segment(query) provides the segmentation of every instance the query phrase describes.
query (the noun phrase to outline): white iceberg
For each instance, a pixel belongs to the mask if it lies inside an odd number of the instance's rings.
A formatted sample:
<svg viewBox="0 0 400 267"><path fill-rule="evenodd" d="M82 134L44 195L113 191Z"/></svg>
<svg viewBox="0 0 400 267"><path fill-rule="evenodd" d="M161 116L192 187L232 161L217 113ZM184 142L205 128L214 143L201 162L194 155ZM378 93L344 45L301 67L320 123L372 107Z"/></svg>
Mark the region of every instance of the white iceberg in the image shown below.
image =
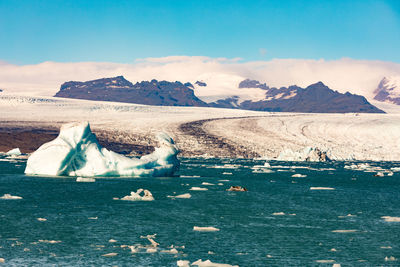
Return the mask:
<svg viewBox="0 0 400 267"><path fill-rule="evenodd" d="M211 232L220 231L220 229L213 227L204 227L194 226L193 229L194 231L207 232Z"/></svg>
<svg viewBox="0 0 400 267"><path fill-rule="evenodd" d="M218 263L211 262L210 260L206 260L204 261L200 259L190 264L200 267L239 267L238 265L234 265Z"/></svg>
<svg viewBox="0 0 400 267"><path fill-rule="evenodd" d="M101 147L96 137L91 131L88 121L80 123L70 123L62 126L58 137L54 140L44 144L29 157L25 171L26 174L38 175L95 177L104 176L126 176L130 177L147 176L172 176L175 171L179 168L179 161L176 156L179 152L172 139L167 134L163 133L157 136L161 147L155 148L154 152L139 159L126 157Z"/></svg>
<svg viewBox="0 0 400 267"><path fill-rule="evenodd" d="M21 199L23 198L19 196L14 196L10 194L4 194L4 195L0 197L0 199L14 200Z"/></svg>
<svg viewBox="0 0 400 267"><path fill-rule="evenodd" d="M4 154L8 155L6 156L18 156L22 154L19 148L16 148L12 149Z"/></svg>
<svg viewBox="0 0 400 267"><path fill-rule="evenodd" d="M139 189L135 192L131 192L131 194L123 197L119 200L134 201L153 201L154 199L153 195L152 194L149 190L143 189ZM143 196L140 194L143 193Z"/></svg>

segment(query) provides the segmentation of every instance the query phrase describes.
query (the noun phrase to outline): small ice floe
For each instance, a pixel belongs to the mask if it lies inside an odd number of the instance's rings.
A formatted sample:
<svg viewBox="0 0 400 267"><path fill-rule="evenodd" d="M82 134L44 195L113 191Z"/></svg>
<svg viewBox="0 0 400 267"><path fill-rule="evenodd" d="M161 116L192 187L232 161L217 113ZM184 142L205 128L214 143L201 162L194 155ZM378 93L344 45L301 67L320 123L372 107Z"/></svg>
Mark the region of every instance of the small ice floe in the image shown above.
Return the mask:
<svg viewBox="0 0 400 267"><path fill-rule="evenodd" d="M336 252L338 251L334 248L330 249L331 252Z"/></svg>
<svg viewBox="0 0 400 267"><path fill-rule="evenodd" d="M384 177L384 173L382 172L378 172L373 176L380 177Z"/></svg>
<svg viewBox="0 0 400 267"><path fill-rule="evenodd" d="M397 261L397 259L393 256L388 257L386 256L384 260L387 261Z"/></svg>
<svg viewBox="0 0 400 267"><path fill-rule="evenodd" d="M107 242L112 243L114 243L118 241L114 239L111 239Z"/></svg>
<svg viewBox="0 0 400 267"><path fill-rule="evenodd" d="M173 254L178 254L178 250L176 248L172 248L168 250L163 250L159 251L162 253Z"/></svg>
<svg viewBox="0 0 400 267"><path fill-rule="evenodd" d="M4 194L4 195L0 197L0 199L12 200L16 200L21 199L23 198L19 196L14 196L10 194Z"/></svg>
<svg viewBox="0 0 400 267"><path fill-rule="evenodd" d="M77 177L76 182L94 182L97 181L93 178L85 177Z"/></svg>
<svg viewBox="0 0 400 267"><path fill-rule="evenodd" d="M166 197L172 198L176 198L187 199L191 198L191 194L189 193L184 193L186 194L182 194L174 196L168 196Z"/></svg>
<svg viewBox="0 0 400 267"><path fill-rule="evenodd" d="M222 179L217 181L221 182L229 182L231 180L225 179Z"/></svg>
<svg viewBox="0 0 400 267"><path fill-rule="evenodd" d="M341 264L335 263L331 266L334 267L341 267Z"/></svg>
<svg viewBox="0 0 400 267"><path fill-rule="evenodd" d="M146 253L153 253L157 252L157 248L147 248Z"/></svg>
<svg viewBox="0 0 400 267"><path fill-rule="evenodd" d="M385 220L387 222L400 222L400 217L383 216L382 216L381 218Z"/></svg>
<svg viewBox="0 0 400 267"><path fill-rule="evenodd" d="M220 231L220 229L213 227L202 227L194 226L193 229L195 231L207 232L211 232Z"/></svg>
<svg viewBox="0 0 400 267"><path fill-rule="evenodd" d="M302 178L307 177L307 175L299 174L294 174L290 177L298 178Z"/></svg>
<svg viewBox="0 0 400 267"><path fill-rule="evenodd" d="M393 167L390 169L394 172L400 172L400 167Z"/></svg>
<svg viewBox="0 0 400 267"><path fill-rule="evenodd" d="M96 217L88 217L88 219L93 220L97 220L98 219L97 215Z"/></svg>
<svg viewBox="0 0 400 267"><path fill-rule="evenodd" d="M202 182L202 185L208 185L211 186L216 184L206 182Z"/></svg>
<svg viewBox="0 0 400 267"><path fill-rule="evenodd" d="M5 259L4 258L0 258L0 263L5 263Z"/></svg>
<svg viewBox="0 0 400 267"><path fill-rule="evenodd" d="M43 222L48 220L45 218L37 218L37 220Z"/></svg>
<svg viewBox="0 0 400 267"><path fill-rule="evenodd" d="M384 249L392 249L392 247L390 246L382 246L379 248Z"/></svg>
<svg viewBox="0 0 400 267"><path fill-rule="evenodd" d="M207 191L208 189L207 188L197 187L192 187L188 190L197 191Z"/></svg>
<svg viewBox="0 0 400 267"><path fill-rule="evenodd" d="M211 255L216 254L212 251L208 251L208 254Z"/></svg>
<svg viewBox="0 0 400 267"><path fill-rule="evenodd" d="M156 234L152 234L154 235L140 236L140 238L146 239L151 243L150 247L153 248L157 248L159 244L160 243L158 243L154 240L156 236Z"/></svg>
<svg viewBox="0 0 400 267"><path fill-rule="evenodd" d="M335 190L335 188L329 187L310 187L310 190Z"/></svg>
<svg viewBox="0 0 400 267"><path fill-rule="evenodd" d="M228 189L226 190L229 191L236 191L241 192L248 191L245 187L237 186L232 186Z"/></svg>
<svg viewBox="0 0 400 267"><path fill-rule="evenodd" d="M190 266L190 262L187 260L178 260L177 262L177 266L180 267L188 267Z"/></svg>
<svg viewBox="0 0 400 267"><path fill-rule="evenodd" d="M55 240L37 240L42 243L46 243L53 244L60 243L63 241Z"/></svg>
<svg viewBox="0 0 400 267"><path fill-rule="evenodd" d="M226 175L234 175L230 172L224 172L221 174Z"/></svg>
<svg viewBox="0 0 400 267"><path fill-rule="evenodd" d="M219 183L216 185L220 186L225 185L223 183Z"/></svg>
<svg viewBox="0 0 400 267"><path fill-rule="evenodd" d="M22 154L19 148L15 148L13 149L12 149L5 153L7 156L20 156Z"/></svg>
<svg viewBox="0 0 400 267"><path fill-rule="evenodd" d="M333 263L336 261L334 260L317 260L314 262L321 263Z"/></svg>
<svg viewBox="0 0 400 267"><path fill-rule="evenodd" d="M331 232L336 233L354 233L359 231L357 230L349 229L351 230L334 230Z"/></svg>
<svg viewBox="0 0 400 267"><path fill-rule="evenodd" d="M348 214L344 216L342 215L337 217L340 218L351 217L355 217L358 215Z"/></svg>
<svg viewBox="0 0 400 267"><path fill-rule="evenodd" d="M394 174L394 173L390 171L390 172L387 173L387 176L393 176Z"/></svg>
<svg viewBox="0 0 400 267"><path fill-rule="evenodd" d="M199 178L202 176L195 175L191 176L187 175L180 175L180 178Z"/></svg>
<svg viewBox="0 0 400 267"><path fill-rule="evenodd" d="M113 257L118 255L118 253L106 253L108 254L104 254L101 256L106 257Z"/></svg>
<svg viewBox="0 0 400 267"><path fill-rule="evenodd" d="M274 216L282 216L287 215L283 212L276 212L271 214Z"/></svg>
<svg viewBox="0 0 400 267"><path fill-rule="evenodd" d="M132 191L130 195L125 196L119 200L132 201L153 201L154 199L153 195L152 194L149 190L145 189L139 189L135 192ZM112 199L118 200L118 198L114 198ZM140 194L143 193L143 196Z"/></svg>
<svg viewBox="0 0 400 267"><path fill-rule="evenodd" d="M210 260L201 261L203 260L199 259L191 264L192 265L200 267L240 267L237 265L235 265L225 264L211 262Z"/></svg>

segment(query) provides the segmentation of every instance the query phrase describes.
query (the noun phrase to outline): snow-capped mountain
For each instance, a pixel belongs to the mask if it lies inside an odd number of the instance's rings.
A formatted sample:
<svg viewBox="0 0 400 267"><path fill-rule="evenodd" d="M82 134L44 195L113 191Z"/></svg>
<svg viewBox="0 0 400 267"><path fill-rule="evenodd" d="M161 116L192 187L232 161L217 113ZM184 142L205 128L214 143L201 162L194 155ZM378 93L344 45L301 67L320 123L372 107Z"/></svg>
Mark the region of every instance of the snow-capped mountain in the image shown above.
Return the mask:
<svg viewBox="0 0 400 267"><path fill-rule="evenodd" d="M177 82L159 81L155 80L138 82L134 85L122 76L117 77L100 79L84 82L78 82L72 81L62 84L60 89L55 96L58 97L82 99L131 103L152 105L171 106L207 106L207 104L195 96L193 90L193 85L189 83L184 84Z"/></svg>
<svg viewBox="0 0 400 267"><path fill-rule="evenodd" d="M134 85L121 76L110 78L106 78L84 82L65 82L55 96L60 97L106 101L110 101L163 106L191 106L229 108L262 111L287 112L330 113L347 113L351 112L374 113L385 113L371 104L362 96L347 93L343 94L332 90L320 82L316 83L304 88L293 85L288 87L274 88L255 80L244 79L238 76L215 74L210 74L202 77L193 84L189 82L183 83L178 81L174 82L152 80L138 82Z"/></svg>
<svg viewBox="0 0 400 267"><path fill-rule="evenodd" d="M378 86L374 92L375 96L374 99L380 101L400 105L400 76L393 76L389 77L384 77L380 82Z"/></svg>

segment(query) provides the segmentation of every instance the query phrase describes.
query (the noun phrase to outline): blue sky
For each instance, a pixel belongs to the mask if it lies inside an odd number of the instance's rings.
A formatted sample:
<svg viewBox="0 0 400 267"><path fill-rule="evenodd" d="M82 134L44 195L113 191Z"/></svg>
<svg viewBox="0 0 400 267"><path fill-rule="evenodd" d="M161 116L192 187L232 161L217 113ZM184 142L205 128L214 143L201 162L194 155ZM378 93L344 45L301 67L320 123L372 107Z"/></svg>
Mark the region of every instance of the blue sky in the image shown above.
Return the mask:
<svg viewBox="0 0 400 267"><path fill-rule="evenodd" d="M70 62L92 61L129 63L138 58L178 55L241 58L245 61L264 60L275 58L338 59L343 57L400 62L400 1L372 1L368 0L352 1L233 1L188 1L156 0L136 1L116 1L109 0L81 1L37 0L33 1L17 0L0 0L0 60L16 64L32 64L47 61Z"/></svg>

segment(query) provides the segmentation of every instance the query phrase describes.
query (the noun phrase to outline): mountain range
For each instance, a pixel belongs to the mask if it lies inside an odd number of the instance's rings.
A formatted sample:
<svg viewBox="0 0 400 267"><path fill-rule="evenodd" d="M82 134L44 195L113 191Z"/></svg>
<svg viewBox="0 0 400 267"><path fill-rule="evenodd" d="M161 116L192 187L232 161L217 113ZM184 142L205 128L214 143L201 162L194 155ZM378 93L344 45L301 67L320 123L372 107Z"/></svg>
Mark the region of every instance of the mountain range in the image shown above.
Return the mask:
<svg viewBox="0 0 400 267"><path fill-rule="evenodd" d="M395 104L400 105L400 76L393 76L389 77L384 77L380 82L378 86L374 92L375 95L374 99L379 101L391 103Z"/></svg>
<svg viewBox="0 0 400 267"><path fill-rule="evenodd" d="M229 108L263 111L290 112L329 113L345 113L349 112L372 113L385 113L371 104L362 96L349 93L342 94L336 91L332 90L321 82L316 83L304 88L293 85L293 86L277 88L269 86L258 81L246 79L242 81L238 84L238 88L244 92L256 89L261 90L261 98L255 99L244 99L236 95L221 98L211 102L207 102L196 96L196 90L200 87L204 88L208 85L202 81L197 81L193 84L188 82L184 83L178 81L172 82L155 80L138 82L134 84L125 79L122 75L112 78L105 78L84 82L80 82L72 81L62 84L60 89L55 96L60 97L92 100L121 102L152 105L175 106L191 106L206 107Z"/></svg>

